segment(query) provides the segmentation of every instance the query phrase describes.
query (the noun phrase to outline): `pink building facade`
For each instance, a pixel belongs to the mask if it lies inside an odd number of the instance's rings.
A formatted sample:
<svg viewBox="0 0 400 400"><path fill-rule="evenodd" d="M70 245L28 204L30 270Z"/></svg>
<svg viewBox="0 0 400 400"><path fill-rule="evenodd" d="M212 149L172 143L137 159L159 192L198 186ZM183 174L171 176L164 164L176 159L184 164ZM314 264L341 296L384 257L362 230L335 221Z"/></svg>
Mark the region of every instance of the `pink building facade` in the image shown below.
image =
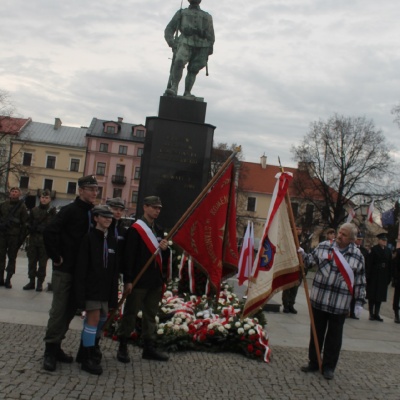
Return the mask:
<svg viewBox="0 0 400 400"><path fill-rule="evenodd" d="M146 130L144 126L126 123L119 117L117 121L109 121L93 118L86 135L87 153L85 167L85 175L91 174L95 175L99 184L98 203L104 205L109 198L120 197L124 200L126 208L126 216L130 216L136 214L136 210L140 176L140 169L141 157L143 153Z"/></svg>

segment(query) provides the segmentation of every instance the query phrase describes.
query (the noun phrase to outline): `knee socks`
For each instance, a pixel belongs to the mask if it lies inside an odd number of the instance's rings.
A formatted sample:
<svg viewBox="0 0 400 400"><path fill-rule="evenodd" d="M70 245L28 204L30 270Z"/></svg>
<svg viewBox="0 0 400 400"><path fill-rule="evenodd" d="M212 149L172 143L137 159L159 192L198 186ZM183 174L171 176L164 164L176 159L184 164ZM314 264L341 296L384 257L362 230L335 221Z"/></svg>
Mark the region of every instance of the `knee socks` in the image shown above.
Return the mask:
<svg viewBox="0 0 400 400"><path fill-rule="evenodd" d="M101 315L100 318L98 325L97 324L96 339L102 338L101 337L102 333L102 329L107 320L107 316L105 315Z"/></svg>
<svg viewBox="0 0 400 400"><path fill-rule="evenodd" d="M95 346L95 342L97 327L95 326L91 326L87 324L86 320L85 319L82 334L81 339L82 337L82 343L84 347L91 347Z"/></svg>

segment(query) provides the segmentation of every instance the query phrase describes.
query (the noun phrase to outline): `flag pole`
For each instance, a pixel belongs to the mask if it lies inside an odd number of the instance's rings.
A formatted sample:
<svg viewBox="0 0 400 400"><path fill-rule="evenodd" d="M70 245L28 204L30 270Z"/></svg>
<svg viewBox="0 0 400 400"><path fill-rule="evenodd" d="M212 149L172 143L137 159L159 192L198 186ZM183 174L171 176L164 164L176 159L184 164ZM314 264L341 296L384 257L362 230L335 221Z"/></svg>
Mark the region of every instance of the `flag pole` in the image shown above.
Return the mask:
<svg viewBox="0 0 400 400"><path fill-rule="evenodd" d="M225 171L235 157L237 153L241 151L241 146L238 146L232 153L204 188L191 205L185 212L174 226L168 233L164 239L167 240L171 239L172 237L177 231L184 223L190 215L203 199L211 188L220 177ZM136 286L137 283L147 269L154 260L160 250L159 246L142 268L132 283L132 288ZM109 316L106 322L103 327L103 331L108 327L112 319L116 313L120 308L128 295L126 292L124 292L116 308L111 311Z"/></svg>
<svg viewBox="0 0 400 400"><path fill-rule="evenodd" d="M310 319L312 333L314 340L315 347L319 369L322 373L322 363L320 349L313 315L310 301L309 290L303 261L302 257L298 252L298 257L300 269L302 275L303 281L306 297ZM297 234L296 230L296 226L295 222L292 208L289 193L289 189L286 193L285 198L287 208L293 236L295 241L296 249L299 249L300 245ZM281 172L284 172L284 169L281 164L279 156L278 158Z"/></svg>

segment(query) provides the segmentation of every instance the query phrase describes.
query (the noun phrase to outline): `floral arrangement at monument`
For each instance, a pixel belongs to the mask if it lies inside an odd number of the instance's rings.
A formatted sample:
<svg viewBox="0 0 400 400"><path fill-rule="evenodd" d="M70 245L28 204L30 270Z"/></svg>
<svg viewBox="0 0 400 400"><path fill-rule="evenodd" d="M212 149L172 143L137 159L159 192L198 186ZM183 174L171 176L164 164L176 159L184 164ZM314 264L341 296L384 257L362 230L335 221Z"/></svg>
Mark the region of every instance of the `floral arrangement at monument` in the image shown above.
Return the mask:
<svg viewBox="0 0 400 400"><path fill-rule="evenodd" d="M177 281L174 281L173 285L169 286L164 294L157 323L157 345L167 351L181 351L186 350L218 352L225 351L240 353L248 357L269 363L270 353L267 334L263 327L266 323L264 315L261 311L254 317L241 320L241 316L244 301L239 299L228 284L222 284L220 293L217 303L212 299L204 295L200 296L184 294L177 295L176 287ZM131 334L131 342L140 346L141 312L138 313L136 330ZM115 333L120 319L120 315L116 315L104 335L117 340Z"/></svg>

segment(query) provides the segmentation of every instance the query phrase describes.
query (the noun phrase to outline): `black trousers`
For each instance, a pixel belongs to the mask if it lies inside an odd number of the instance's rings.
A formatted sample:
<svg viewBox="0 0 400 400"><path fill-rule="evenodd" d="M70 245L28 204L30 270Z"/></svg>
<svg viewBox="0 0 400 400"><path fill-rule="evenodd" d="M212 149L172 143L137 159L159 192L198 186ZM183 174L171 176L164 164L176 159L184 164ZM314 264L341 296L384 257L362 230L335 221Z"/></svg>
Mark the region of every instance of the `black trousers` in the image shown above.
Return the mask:
<svg viewBox="0 0 400 400"><path fill-rule="evenodd" d="M330 369L335 370L339 357L342 344L343 328L346 317L346 314L339 315L326 312L314 308L312 308L315 326L319 345L320 352L323 352L322 363L323 369L329 368ZM311 330L311 335L309 347L309 363L315 366L318 366L318 361L313 336Z"/></svg>
<svg viewBox="0 0 400 400"><path fill-rule="evenodd" d="M395 311L399 311L400 292L400 286L397 284L395 287L394 291L393 304L393 310Z"/></svg>

